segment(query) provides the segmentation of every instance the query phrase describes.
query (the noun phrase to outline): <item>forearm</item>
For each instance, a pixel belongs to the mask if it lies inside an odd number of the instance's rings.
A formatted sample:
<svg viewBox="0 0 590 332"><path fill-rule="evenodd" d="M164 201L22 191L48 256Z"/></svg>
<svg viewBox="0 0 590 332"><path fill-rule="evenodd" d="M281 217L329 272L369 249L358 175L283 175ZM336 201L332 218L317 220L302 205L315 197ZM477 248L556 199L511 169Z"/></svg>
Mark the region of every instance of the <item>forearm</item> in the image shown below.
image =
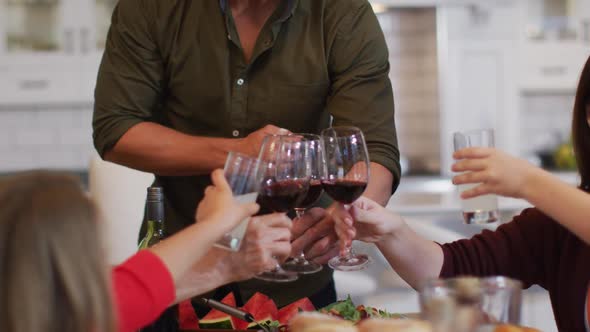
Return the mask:
<svg viewBox="0 0 590 332"><path fill-rule="evenodd" d="M549 216L561 224L585 242L590 244L590 224L587 220L590 215L590 195L575 187L567 184L551 174L543 170L535 168L529 176L529 181L530 185L525 186L523 197L525 199Z"/></svg>
<svg viewBox="0 0 590 332"><path fill-rule="evenodd" d="M176 283L176 303L188 298L203 294L218 287L236 281L232 272L231 253L222 249L212 248L203 258L196 263L192 265L191 269Z"/></svg>
<svg viewBox="0 0 590 332"><path fill-rule="evenodd" d="M162 241L155 246L148 249L158 256L164 263L167 267L175 282L181 279L190 268L206 254L208 253L218 237L215 233L214 222L204 223L196 223L191 225L180 232Z"/></svg>
<svg viewBox="0 0 590 332"><path fill-rule="evenodd" d="M370 167L370 172L371 176L366 190L363 195L384 206L388 203L392 193L391 191L393 182L393 176L389 170L383 166L379 164L371 162Z"/></svg>
<svg viewBox="0 0 590 332"><path fill-rule="evenodd" d="M405 224L399 230L378 242L377 246L394 270L407 282L416 290L426 280L430 278L435 278L439 276L443 263L444 257L441 247L437 244L420 236Z"/></svg>
<svg viewBox="0 0 590 332"><path fill-rule="evenodd" d="M214 169L223 167L228 152L235 147L238 140L233 139L202 137L187 135L155 123L145 122L131 127L118 141L112 149L105 154L106 160L147 172L163 175L179 176L186 175L208 174Z"/></svg>

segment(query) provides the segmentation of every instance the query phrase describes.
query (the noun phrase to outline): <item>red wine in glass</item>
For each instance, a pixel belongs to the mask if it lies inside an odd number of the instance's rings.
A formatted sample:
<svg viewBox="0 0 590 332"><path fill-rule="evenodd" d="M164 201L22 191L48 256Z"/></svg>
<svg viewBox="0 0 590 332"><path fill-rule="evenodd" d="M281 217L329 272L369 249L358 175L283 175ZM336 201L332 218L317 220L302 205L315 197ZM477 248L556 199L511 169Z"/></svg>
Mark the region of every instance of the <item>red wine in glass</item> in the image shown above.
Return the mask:
<svg viewBox="0 0 590 332"><path fill-rule="evenodd" d="M370 163L364 137L360 129L353 127L331 127L322 131L322 138L325 161L325 171L322 182L324 190L331 198L340 203L346 208L360 197L366 189L369 178L369 169ZM347 271L354 271L363 269L369 264L370 259L367 255L354 253L350 245L347 245L343 253L328 262L329 266L336 270Z"/></svg>
<svg viewBox="0 0 590 332"><path fill-rule="evenodd" d="M363 193L365 191L367 184L366 182L350 180L336 180L334 181L324 181L323 186L324 190L335 200L344 204L350 204L357 200Z"/></svg>
<svg viewBox="0 0 590 332"><path fill-rule="evenodd" d="M310 183L309 188L305 197L301 202L296 208L305 210L310 207L319 200L320 197L323 192L323 183L319 180L311 180Z"/></svg>
<svg viewBox="0 0 590 332"><path fill-rule="evenodd" d="M318 201L323 192L321 181L323 176L324 162L321 137L315 134L297 133L292 135L294 139L299 140L303 147L302 154L305 166L310 178L310 184L304 199L297 204L294 209L297 217L293 220L296 224L303 216L306 209L312 207L312 205ZM281 266L287 271L303 274L312 274L320 271L324 268L321 264L307 260L303 251L301 252Z"/></svg>
<svg viewBox="0 0 590 332"><path fill-rule="evenodd" d="M309 186L310 176L305 157L306 145L301 143L301 139L285 135L268 135L263 141L259 157L260 161L261 186L257 200L262 207L275 212L287 212L295 208L305 199ZM273 270L259 274L255 278L267 281L278 282L290 282L298 279L297 273L285 271L278 262Z"/></svg>
<svg viewBox="0 0 590 332"><path fill-rule="evenodd" d="M258 196L257 202L261 206L269 210L276 212L288 212L296 207L306 198L309 186L309 182L304 180L289 180L277 181L274 179L266 179L263 183Z"/></svg>

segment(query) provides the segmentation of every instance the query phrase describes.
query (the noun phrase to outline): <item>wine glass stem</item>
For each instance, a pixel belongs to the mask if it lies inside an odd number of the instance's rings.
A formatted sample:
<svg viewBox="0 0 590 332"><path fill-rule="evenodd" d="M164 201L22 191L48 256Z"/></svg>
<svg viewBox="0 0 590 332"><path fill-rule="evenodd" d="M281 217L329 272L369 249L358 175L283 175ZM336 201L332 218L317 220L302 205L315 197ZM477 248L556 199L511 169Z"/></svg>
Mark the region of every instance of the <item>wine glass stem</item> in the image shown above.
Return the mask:
<svg viewBox="0 0 590 332"><path fill-rule="evenodd" d="M302 218L305 212L305 209L303 208L296 208L294 209L296 214L296 219L298 219Z"/></svg>
<svg viewBox="0 0 590 332"><path fill-rule="evenodd" d="M298 220L302 218L305 212L305 209L303 208L295 208L296 217L295 220ZM297 257L293 257L294 260L299 263L301 262L305 262L306 260L305 254L302 250Z"/></svg>
<svg viewBox="0 0 590 332"><path fill-rule="evenodd" d="M352 248L352 244L348 244L350 245L346 245L341 253L341 255L340 256L347 259L351 259L354 255L353 249Z"/></svg>

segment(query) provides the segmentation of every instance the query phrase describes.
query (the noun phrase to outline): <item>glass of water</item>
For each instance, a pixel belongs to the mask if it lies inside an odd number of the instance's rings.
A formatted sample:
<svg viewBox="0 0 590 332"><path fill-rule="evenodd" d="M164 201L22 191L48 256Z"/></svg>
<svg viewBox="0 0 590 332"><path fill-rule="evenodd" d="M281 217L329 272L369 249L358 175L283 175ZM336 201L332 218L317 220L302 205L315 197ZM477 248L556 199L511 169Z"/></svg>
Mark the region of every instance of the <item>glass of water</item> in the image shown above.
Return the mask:
<svg viewBox="0 0 590 332"><path fill-rule="evenodd" d="M463 219L466 224L485 224L499 221L498 199L496 195L492 194L488 194L473 198L461 200L461 206L463 214ZM464 148L473 147L494 147L494 133L492 129L483 129L454 133L454 150L456 151ZM459 193L477 186L479 184L463 184L458 186Z"/></svg>
<svg viewBox="0 0 590 332"><path fill-rule="evenodd" d="M260 187L259 162L257 158L253 158L249 156L235 152L230 152L227 157L224 169L225 176L232 190L235 200L241 203L252 203L256 201ZM238 251L242 242L244 236L246 232L248 224L250 218L246 218L241 222L231 231L225 234L221 239L216 242L215 246L232 251Z"/></svg>

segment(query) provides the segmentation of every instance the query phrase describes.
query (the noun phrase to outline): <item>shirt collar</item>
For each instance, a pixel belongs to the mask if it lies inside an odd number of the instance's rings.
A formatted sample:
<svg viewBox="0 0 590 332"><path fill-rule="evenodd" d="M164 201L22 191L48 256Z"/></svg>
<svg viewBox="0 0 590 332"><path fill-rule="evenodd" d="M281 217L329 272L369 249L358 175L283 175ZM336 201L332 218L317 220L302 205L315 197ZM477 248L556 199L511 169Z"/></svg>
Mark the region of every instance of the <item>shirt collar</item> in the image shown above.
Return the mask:
<svg viewBox="0 0 590 332"><path fill-rule="evenodd" d="M279 22L283 22L293 15L299 1L297 0L284 0L287 1L287 5L285 9L285 11L278 20ZM219 0L221 9L223 13L226 13L228 4L228 0Z"/></svg>

